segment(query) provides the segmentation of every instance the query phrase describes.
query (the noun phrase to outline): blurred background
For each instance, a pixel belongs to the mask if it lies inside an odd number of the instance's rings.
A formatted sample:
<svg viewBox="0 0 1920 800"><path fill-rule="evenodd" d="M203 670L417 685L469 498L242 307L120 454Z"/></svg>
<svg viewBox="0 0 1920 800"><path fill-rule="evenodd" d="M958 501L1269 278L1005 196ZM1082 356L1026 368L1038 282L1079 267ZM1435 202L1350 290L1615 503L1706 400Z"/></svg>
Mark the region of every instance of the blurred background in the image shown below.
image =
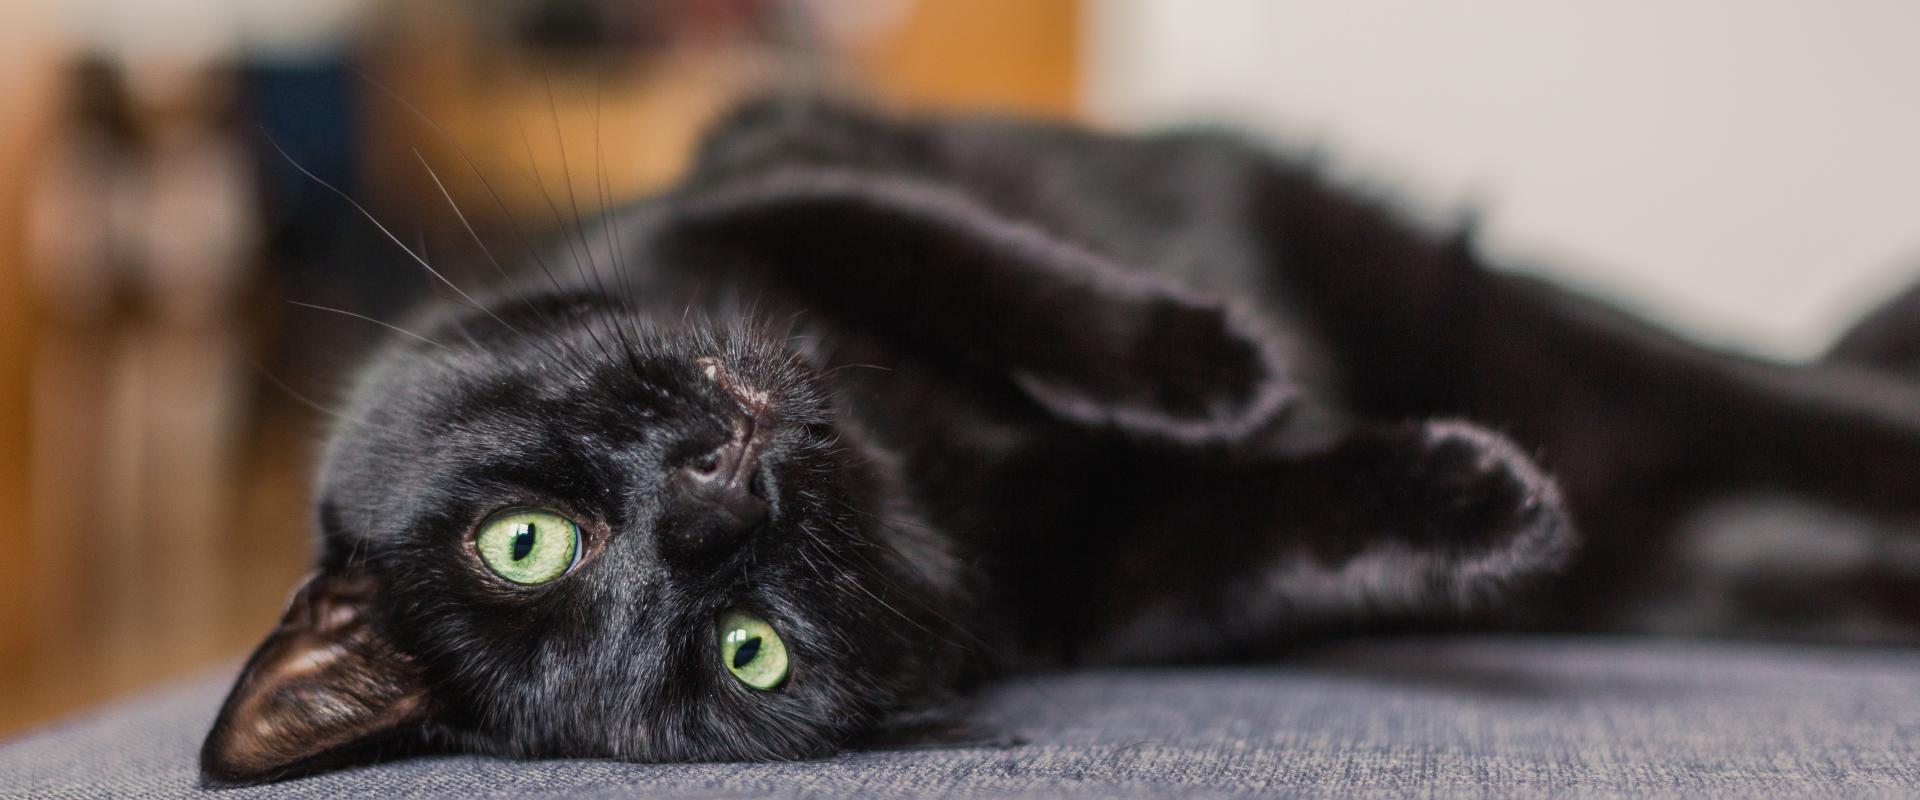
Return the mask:
<svg viewBox="0 0 1920 800"><path fill-rule="evenodd" d="M384 330L353 315L390 320L437 288L343 194L460 281L483 282L493 269L475 240L505 261L538 232L672 181L700 128L736 94L775 82L857 87L901 107L1019 112L1127 129L1194 120L1229 121L1321 158L1360 185L1389 186L1439 221L1476 212L1489 247L1518 267L1546 271L1714 343L1782 359L1815 355L1855 316L1920 272L1920 4L1718 1L1574 6L1491 0L1464 10L1408 0L1313 4L1256 0L135 0L42 0L0 9L0 454L0 565L0 734L243 654L271 625L310 557L305 480L343 373Z"/></svg>

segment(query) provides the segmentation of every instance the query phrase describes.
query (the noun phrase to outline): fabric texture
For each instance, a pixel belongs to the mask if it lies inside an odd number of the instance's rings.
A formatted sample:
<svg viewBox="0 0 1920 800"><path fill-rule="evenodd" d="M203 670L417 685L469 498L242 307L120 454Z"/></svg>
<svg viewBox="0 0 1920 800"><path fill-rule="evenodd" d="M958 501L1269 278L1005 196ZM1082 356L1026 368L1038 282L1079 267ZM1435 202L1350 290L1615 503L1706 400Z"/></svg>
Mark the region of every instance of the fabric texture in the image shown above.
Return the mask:
<svg viewBox="0 0 1920 800"><path fill-rule="evenodd" d="M231 676L225 671L0 743L0 797L216 797L460 798L473 797L1124 797L1302 795L1347 797L1593 795L1660 796L1847 796L1920 793L1920 650L1610 638L1462 637L1365 641L1323 647L1274 664L1077 672L1012 680L983 693L972 713L980 726L1019 738L1014 745L846 753L826 760L767 764L638 764L441 757L399 761L259 787L203 793L196 786L196 751Z"/></svg>

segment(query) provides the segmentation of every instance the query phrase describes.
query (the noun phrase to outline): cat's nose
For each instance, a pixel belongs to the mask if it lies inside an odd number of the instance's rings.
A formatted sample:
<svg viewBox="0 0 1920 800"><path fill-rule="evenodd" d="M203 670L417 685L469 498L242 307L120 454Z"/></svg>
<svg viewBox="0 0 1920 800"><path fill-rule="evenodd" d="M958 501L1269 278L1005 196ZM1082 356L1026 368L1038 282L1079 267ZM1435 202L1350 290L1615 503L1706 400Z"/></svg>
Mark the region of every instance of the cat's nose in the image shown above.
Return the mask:
<svg viewBox="0 0 1920 800"><path fill-rule="evenodd" d="M695 547L717 544L734 539L764 521L770 511L760 476L765 437L750 429L730 438L727 442L678 468L670 479L673 505L668 534L680 545Z"/></svg>

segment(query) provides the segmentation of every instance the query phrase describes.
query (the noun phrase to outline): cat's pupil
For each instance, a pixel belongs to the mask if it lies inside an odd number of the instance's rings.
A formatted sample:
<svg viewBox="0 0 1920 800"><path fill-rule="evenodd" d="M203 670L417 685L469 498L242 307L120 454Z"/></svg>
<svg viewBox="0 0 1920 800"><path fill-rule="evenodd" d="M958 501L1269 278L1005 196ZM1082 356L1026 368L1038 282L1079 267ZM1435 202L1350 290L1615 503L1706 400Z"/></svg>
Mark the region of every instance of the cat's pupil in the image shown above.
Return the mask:
<svg viewBox="0 0 1920 800"><path fill-rule="evenodd" d="M511 550L511 558L516 561L524 560L532 551L537 535L537 527L531 523L524 523L519 526L512 541Z"/></svg>
<svg viewBox="0 0 1920 800"><path fill-rule="evenodd" d="M753 661L762 643L761 637L753 637L742 643L733 655L732 662L734 668L742 668Z"/></svg>

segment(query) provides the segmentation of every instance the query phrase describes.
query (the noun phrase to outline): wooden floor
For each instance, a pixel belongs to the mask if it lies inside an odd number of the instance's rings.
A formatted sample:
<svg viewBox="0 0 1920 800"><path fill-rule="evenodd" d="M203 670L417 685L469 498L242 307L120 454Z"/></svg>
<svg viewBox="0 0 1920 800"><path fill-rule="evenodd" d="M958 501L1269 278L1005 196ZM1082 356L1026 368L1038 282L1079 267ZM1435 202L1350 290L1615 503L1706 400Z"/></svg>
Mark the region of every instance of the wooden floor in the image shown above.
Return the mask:
<svg viewBox="0 0 1920 800"><path fill-rule="evenodd" d="M203 670L234 666L273 625L288 594L310 565L305 496L307 449L296 430L313 427L300 412L284 411L249 449L246 479L235 486L238 497L232 524L220 526L197 547L182 547L184 537L159 535L168 531L143 530L154 547L129 546L138 536L123 538L86 535L52 545L63 554L38 553L41 564L58 564L35 583L29 607L37 610L20 649L10 653L0 680L0 735L73 710Z"/></svg>

